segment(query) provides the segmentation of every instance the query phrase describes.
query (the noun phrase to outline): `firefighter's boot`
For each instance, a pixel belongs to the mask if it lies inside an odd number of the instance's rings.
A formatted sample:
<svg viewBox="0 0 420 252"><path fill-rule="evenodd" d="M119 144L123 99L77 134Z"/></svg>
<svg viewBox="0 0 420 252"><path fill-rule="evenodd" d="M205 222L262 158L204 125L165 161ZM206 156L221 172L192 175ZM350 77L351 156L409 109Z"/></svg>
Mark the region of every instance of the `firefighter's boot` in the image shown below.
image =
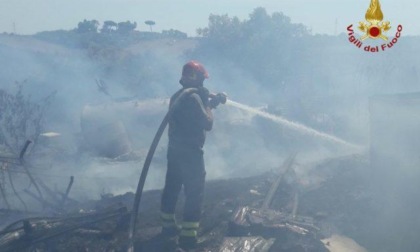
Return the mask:
<svg viewBox="0 0 420 252"><path fill-rule="evenodd" d="M161 212L161 219L162 227L161 236L165 237L166 238L172 238L176 236L181 232L181 228L176 224L175 215L173 214L169 214Z"/></svg>
<svg viewBox="0 0 420 252"><path fill-rule="evenodd" d="M199 226L199 222L183 222L182 228L178 242L180 248L188 250L196 247L198 242L197 235Z"/></svg>

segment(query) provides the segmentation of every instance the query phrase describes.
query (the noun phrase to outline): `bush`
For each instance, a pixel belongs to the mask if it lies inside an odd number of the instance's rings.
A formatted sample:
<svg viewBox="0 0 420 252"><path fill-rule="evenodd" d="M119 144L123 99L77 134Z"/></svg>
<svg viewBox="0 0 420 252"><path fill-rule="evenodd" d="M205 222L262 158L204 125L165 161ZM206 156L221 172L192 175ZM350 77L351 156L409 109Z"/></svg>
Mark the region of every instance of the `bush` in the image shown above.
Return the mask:
<svg viewBox="0 0 420 252"><path fill-rule="evenodd" d="M21 83L17 83L18 87L16 93L11 94L4 90L0 89L0 106L1 110L0 117L0 145L5 148L11 153L17 155L23 146L26 140L30 139L35 142L43 130L43 122L44 112L54 93L48 96L38 103L31 101L31 97L23 95L23 89Z"/></svg>

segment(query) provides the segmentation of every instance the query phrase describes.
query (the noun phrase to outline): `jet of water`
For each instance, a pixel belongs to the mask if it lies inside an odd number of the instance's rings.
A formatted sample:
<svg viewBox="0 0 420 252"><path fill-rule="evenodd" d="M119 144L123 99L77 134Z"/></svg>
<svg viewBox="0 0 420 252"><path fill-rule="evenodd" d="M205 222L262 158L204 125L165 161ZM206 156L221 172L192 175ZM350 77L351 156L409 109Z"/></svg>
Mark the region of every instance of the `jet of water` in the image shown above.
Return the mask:
<svg viewBox="0 0 420 252"><path fill-rule="evenodd" d="M286 119L280 116L274 115L240 103L231 100L227 100L226 104L228 105L260 116L282 125L290 129L298 131L301 133L328 140L332 142L344 145L348 147L360 149L363 147L348 142L332 135L322 132L316 130L299 123L293 122Z"/></svg>

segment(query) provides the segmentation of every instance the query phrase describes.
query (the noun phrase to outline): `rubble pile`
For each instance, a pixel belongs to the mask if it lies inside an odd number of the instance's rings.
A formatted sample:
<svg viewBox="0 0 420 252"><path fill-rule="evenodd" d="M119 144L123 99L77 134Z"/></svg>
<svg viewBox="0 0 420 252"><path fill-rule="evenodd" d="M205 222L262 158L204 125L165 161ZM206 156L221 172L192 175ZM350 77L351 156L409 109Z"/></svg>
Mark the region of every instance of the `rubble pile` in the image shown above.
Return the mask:
<svg viewBox="0 0 420 252"><path fill-rule="evenodd" d="M357 240L363 236L363 225L359 225L364 219L356 221L355 217L366 204L360 204L368 199L368 195L364 194L364 182L359 171L366 166L366 160L359 156L351 156L339 159L330 160L317 164L306 177L296 176L295 154L284 161L279 171L273 171L254 177L209 181L206 186L206 192L200 229L200 246L194 251L221 251L225 252L248 251L285 251L289 252L314 251L334 251L334 240L323 240L334 234L343 234ZM71 201L67 203L68 211L54 214L44 218L40 212L36 217L25 218L9 225L0 232L0 251L126 251L128 243L127 234L130 210L135 194L128 193L123 195L115 196L105 195L101 200L79 203ZM164 242L160 237L159 207L160 203L160 191L155 190L144 193L140 210L138 228L135 238L135 251L175 251L176 247L175 241ZM182 194L176 216L181 220L182 207L184 200Z"/></svg>

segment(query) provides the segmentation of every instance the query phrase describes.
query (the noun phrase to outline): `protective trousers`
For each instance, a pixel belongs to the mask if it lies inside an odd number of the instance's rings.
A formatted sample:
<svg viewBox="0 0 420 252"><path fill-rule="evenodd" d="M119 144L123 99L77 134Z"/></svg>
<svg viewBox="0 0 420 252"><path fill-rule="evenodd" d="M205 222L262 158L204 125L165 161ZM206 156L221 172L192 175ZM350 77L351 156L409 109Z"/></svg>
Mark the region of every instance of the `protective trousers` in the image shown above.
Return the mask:
<svg viewBox="0 0 420 252"><path fill-rule="evenodd" d="M202 148L196 148L176 146L169 146L167 156L168 162L165 185L162 196L161 203L161 214L163 227L169 227L176 224L174 214L177 201L182 186L184 186L185 200L183 215L183 221L181 233L181 236L192 237L196 237L199 226L205 181L205 175L206 175Z"/></svg>

